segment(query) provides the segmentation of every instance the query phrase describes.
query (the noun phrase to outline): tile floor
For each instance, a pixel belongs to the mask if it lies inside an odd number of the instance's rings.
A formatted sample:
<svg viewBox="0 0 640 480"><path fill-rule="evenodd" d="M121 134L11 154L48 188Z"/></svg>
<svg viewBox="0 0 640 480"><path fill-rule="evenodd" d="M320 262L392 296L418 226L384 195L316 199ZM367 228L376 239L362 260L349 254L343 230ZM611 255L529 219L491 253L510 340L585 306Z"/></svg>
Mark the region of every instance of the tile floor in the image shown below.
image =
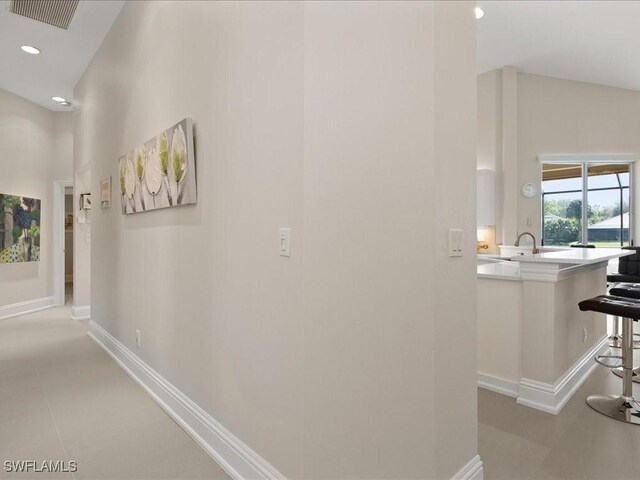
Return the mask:
<svg viewBox="0 0 640 480"><path fill-rule="evenodd" d="M83 325L69 319L69 305L0 322L0 478L186 479L191 478L224 479L229 478L180 427L89 338ZM591 410L583 400L590 393L619 393L620 380L603 367L599 367L557 417L518 405L511 399L479 388L479 453L484 461L484 479L539 479L543 480L576 479L640 479L640 428L609 419ZM73 474L25 474L7 473L3 467L5 460L75 460L79 469ZM640 384L633 386L640 397Z"/></svg>
<svg viewBox="0 0 640 480"><path fill-rule="evenodd" d="M84 325L69 319L71 309L68 305L0 322L0 478L151 479L228 479L227 475L182 429L88 337ZM4 469L6 460L52 460L76 461L78 468L74 474L10 473Z"/></svg>
<svg viewBox="0 0 640 480"><path fill-rule="evenodd" d="M596 412L586 405L585 397L593 393L620 394L622 381L603 367L598 367L559 414L555 416L517 405L514 399L479 388L479 452L484 464L484 480L505 479L511 480L530 479L550 480L591 479L640 479L640 426L629 425L606 417ZM635 395L640 397L640 384L634 384Z"/></svg>

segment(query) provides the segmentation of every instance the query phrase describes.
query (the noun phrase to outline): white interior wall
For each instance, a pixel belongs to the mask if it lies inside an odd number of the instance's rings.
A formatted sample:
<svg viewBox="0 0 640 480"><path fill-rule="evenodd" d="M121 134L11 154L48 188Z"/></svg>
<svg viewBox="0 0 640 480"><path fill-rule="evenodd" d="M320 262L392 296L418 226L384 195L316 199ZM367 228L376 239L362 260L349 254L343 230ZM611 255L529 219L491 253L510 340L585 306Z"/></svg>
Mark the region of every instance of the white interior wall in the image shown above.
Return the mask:
<svg viewBox="0 0 640 480"><path fill-rule="evenodd" d="M502 144L501 140L502 118L502 105L501 70L493 70L477 76L478 116L477 169L489 169L497 172L500 168L502 159Z"/></svg>
<svg viewBox="0 0 640 480"><path fill-rule="evenodd" d="M54 150L55 154L54 173L54 179L61 181L73 181L73 112L56 112L54 115Z"/></svg>
<svg viewBox="0 0 640 480"><path fill-rule="evenodd" d="M120 213L119 182L114 180L112 209L91 211L91 317L289 478L401 477L450 478L476 455L475 290L475 134L476 130L475 27L472 2L130 2L125 7L75 91L75 168L97 198L101 178L111 175L116 180L118 157L187 115L194 120L198 178L198 205L124 216ZM447 258L447 228L465 228L467 257ZM279 226L292 228L292 257L277 256ZM457 331L457 353L451 357L449 335ZM451 398L464 398L465 410L451 408ZM135 328L142 330L142 348L135 347ZM437 368L445 356L447 369Z"/></svg>
<svg viewBox="0 0 640 480"><path fill-rule="evenodd" d="M624 154L631 153L640 156L640 92L604 86L519 73L518 78L518 109L519 133L518 137L519 165L519 184L529 181L539 184L541 180L541 168L536 155L549 153L594 154ZM521 232L528 216L534 219L533 228L537 235L541 235L540 193L531 199L521 199L518 223Z"/></svg>
<svg viewBox="0 0 640 480"><path fill-rule="evenodd" d="M83 135L77 135L81 124L87 123L86 118L91 112L91 98L82 99L74 100L73 125L74 130L73 141L74 227L73 243L74 263L73 307L72 316L82 318L88 313L84 309L89 310L91 303L91 226L90 222L94 212L80 212L80 196L91 191L91 153L88 149L88 144L98 138L97 132L83 127Z"/></svg>
<svg viewBox="0 0 640 480"><path fill-rule="evenodd" d="M517 146L517 175L508 180L502 175L504 188L500 190L497 206L498 216L504 225L512 225L516 228L503 227L496 237L508 243L513 243L515 232L532 231L537 238L541 238L541 200L540 189L534 198L525 198L520 195L520 186L528 181L540 186L541 178L541 167L536 157L541 154L640 154L640 117L638 113L640 106L640 92L593 84L533 75L521 72L517 72L515 98L512 90L509 97L503 86L505 71L501 69L478 76L479 102L478 128L479 134L478 169L490 163L494 157L490 146L498 142L497 137L501 131L504 139L506 128L515 122L497 121L502 124L500 128L495 128L496 110L500 109L499 102L505 103L505 98L517 105L517 129L507 134ZM514 204L515 208L508 212L506 208L507 204ZM640 226L636 220L635 225L637 239ZM504 156L504 148L495 157ZM640 173L636 168L636 185ZM636 194L636 203L640 201ZM501 92L494 96L495 91Z"/></svg>
<svg viewBox="0 0 640 480"><path fill-rule="evenodd" d="M434 211L433 223L426 222L424 233L418 232L418 236L427 239L426 265L418 265L416 272L426 269L433 286L433 305L424 305L424 316L434 320L435 330L423 334L433 342L435 355L432 360L435 375L433 381L426 379L423 388L434 391L434 411L436 423L434 454L438 465L436 478L451 478L454 472L477 451L477 375L476 336L477 332L476 273L476 148L477 144L476 27L475 15L471 15L475 2L435 2L434 30L435 34L434 147L433 169L427 167L433 193L424 209ZM449 259L448 228L463 228L465 257ZM424 255L425 244L415 243L413 251L407 251L407 256ZM465 408L451 408L451 398L465 398ZM408 104L417 98L419 88L407 100ZM407 139L413 141L418 132L408 132ZM451 338L452 331L455 339L453 346L443 339ZM413 230L410 220L405 226L406 233ZM403 349L403 341L399 340L393 347ZM443 358L450 367L450 371L441 364ZM413 476L407 471L405 477L418 476L417 470ZM411 175L411 168L406 168L407 175ZM418 212L419 217L424 218L423 212ZM406 282L411 285L412 281L409 277ZM409 203L402 210L411 208Z"/></svg>
<svg viewBox="0 0 640 480"><path fill-rule="evenodd" d="M477 300L478 304L478 356L477 366L479 375L505 380L518 386L522 377L522 326L523 282L517 281L478 278Z"/></svg>
<svg viewBox="0 0 640 480"><path fill-rule="evenodd" d="M15 95L0 89L0 163L2 170L0 177L0 192L41 199L41 260L37 262L10 264L0 264L0 307L50 297L53 291L52 262L52 203L53 181L71 174L72 157L68 152L68 144L72 130L67 122L70 114L57 114Z"/></svg>

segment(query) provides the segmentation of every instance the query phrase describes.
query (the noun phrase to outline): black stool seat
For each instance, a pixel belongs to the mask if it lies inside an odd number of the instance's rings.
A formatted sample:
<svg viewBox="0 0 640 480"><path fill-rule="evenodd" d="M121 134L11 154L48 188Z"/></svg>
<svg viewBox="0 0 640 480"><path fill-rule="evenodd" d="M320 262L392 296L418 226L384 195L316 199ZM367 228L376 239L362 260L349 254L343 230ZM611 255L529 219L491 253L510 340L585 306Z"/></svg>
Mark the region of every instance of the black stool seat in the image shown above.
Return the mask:
<svg viewBox="0 0 640 480"><path fill-rule="evenodd" d="M609 290L609 294L615 296L631 298L636 299L640 299L640 283L621 283L616 285Z"/></svg>
<svg viewBox="0 0 640 480"><path fill-rule="evenodd" d="M640 405L633 397L633 321L640 319L640 299L609 295L600 295L578 303L580 311L592 311L623 317L622 323L621 356L603 355L596 357L597 362L610 367L616 367L607 363L613 360L617 361L622 369L623 386L621 395L590 395L587 399L587 404L592 408L602 414L620 421L640 426ZM620 291L629 291L630 289L621 288Z"/></svg>
<svg viewBox="0 0 640 480"><path fill-rule="evenodd" d="M611 274L607 275L607 282L612 283L631 282L633 283L640 282L640 276L636 275L624 274L617 273L619 274Z"/></svg>
<svg viewBox="0 0 640 480"><path fill-rule="evenodd" d="M630 318L636 321L640 318L640 299L608 295L602 295L579 302L579 309L582 311L593 311L626 318Z"/></svg>
<svg viewBox="0 0 640 480"><path fill-rule="evenodd" d="M611 283L627 282L640 283L640 247L634 246L622 247L623 250L633 250L634 254L619 258L618 273L616 274L607 275L607 281Z"/></svg>
<svg viewBox="0 0 640 480"><path fill-rule="evenodd" d="M621 283L616 285L609 290L609 294L621 297L625 297L635 299L640 299L640 283ZM633 381L640 384L640 367L633 370ZM619 376L623 376L623 369L615 368L613 373ZM640 348L640 341L633 339L633 348ZM619 346L622 347L622 337L620 336ZM634 337L638 337L640 335L633 333Z"/></svg>

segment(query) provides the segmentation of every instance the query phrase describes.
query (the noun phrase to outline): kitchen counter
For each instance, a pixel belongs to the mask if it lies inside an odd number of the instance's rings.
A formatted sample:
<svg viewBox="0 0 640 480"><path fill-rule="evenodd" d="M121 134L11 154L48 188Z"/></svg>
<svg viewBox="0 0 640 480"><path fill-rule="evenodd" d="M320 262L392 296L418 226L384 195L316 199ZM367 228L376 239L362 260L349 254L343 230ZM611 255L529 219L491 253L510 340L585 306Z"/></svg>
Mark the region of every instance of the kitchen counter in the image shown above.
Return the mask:
<svg viewBox="0 0 640 480"><path fill-rule="evenodd" d="M478 288L478 376L480 386L515 397L519 404L554 414L559 412L595 367L594 356L607 352L606 317L595 312L581 312L578 307L579 301L606 293L608 263L633 252L629 250L606 248L571 248L532 255L530 250L522 255L509 256L509 260L498 261L479 255L477 268Z"/></svg>
<svg viewBox="0 0 640 480"><path fill-rule="evenodd" d="M509 260L521 262L538 263L568 264L575 265L590 265L633 254L633 250L624 250L616 248L572 248L572 249L557 251L512 256Z"/></svg>
<svg viewBox="0 0 640 480"><path fill-rule="evenodd" d="M521 280L520 275L520 267L518 262L502 261L497 261L493 262L480 264L477 267L477 278L487 278L501 280L506 280L517 281Z"/></svg>

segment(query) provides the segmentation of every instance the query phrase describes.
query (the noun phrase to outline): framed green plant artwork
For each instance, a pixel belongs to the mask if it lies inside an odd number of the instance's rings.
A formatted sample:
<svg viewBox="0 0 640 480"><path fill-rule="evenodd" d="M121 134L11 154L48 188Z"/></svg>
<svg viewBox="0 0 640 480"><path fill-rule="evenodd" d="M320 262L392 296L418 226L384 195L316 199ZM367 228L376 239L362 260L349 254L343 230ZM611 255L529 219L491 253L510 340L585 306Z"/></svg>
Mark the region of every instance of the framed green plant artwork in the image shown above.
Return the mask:
<svg viewBox="0 0 640 480"><path fill-rule="evenodd" d="M37 199L0 193L0 263L11 263L32 262L40 260L40 227L41 201Z"/></svg>

